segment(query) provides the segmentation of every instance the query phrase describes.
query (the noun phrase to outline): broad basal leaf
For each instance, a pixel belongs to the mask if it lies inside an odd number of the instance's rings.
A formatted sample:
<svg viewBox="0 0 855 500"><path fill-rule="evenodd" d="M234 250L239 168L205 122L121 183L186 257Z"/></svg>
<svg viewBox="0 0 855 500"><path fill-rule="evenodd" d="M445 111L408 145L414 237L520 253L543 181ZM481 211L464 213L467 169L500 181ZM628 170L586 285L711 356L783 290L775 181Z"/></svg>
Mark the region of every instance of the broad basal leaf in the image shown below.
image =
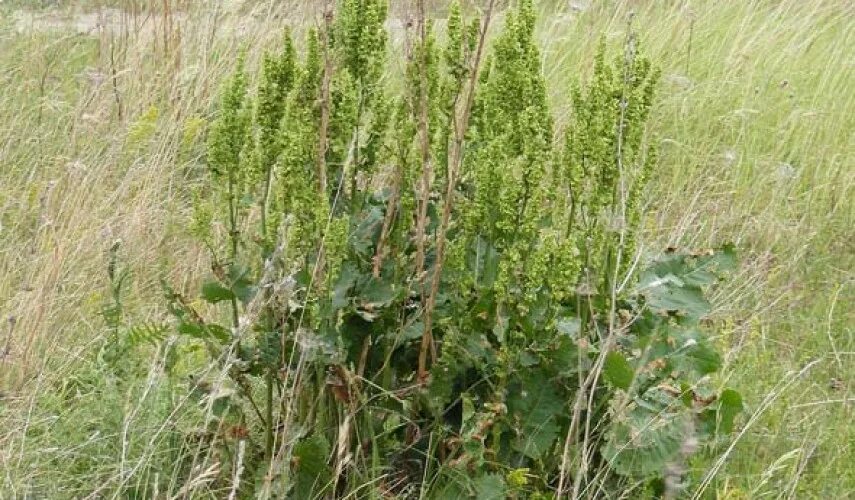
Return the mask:
<svg viewBox="0 0 855 500"><path fill-rule="evenodd" d="M507 486L503 477L498 474L489 474L477 478L474 483L475 492L477 500L505 500L507 497Z"/></svg>
<svg viewBox="0 0 855 500"><path fill-rule="evenodd" d="M643 292L649 306L655 310L664 313L670 313L696 320L709 313L711 306L704 296L702 289L698 286L688 285L672 276L666 276L660 281L654 281L655 285Z"/></svg>
<svg viewBox="0 0 855 500"><path fill-rule="evenodd" d="M686 440L692 437L691 416L680 401L673 400L672 404L663 405L660 400L672 398L662 394L647 394L631 405L623 415L616 416L609 430L603 453L612 468L620 475L644 478L657 476L662 473L666 465L680 458L680 450Z"/></svg>
<svg viewBox="0 0 855 500"><path fill-rule="evenodd" d="M344 307L349 303L350 297L349 297L351 288L355 285L359 276L359 271L353 263L349 262L345 262L342 266L338 279L333 289L332 300L332 306L335 311Z"/></svg>
<svg viewBox="0 0 855 500"><path fill-rule="evenodd" d="M321 493L328 487L331 479L331 471L327 462L330 454L330 444L321 436L314 436L303 440L296 445L293 451L294 483L291 498L298 499L318 498L322 497Z"/></svg>
<svg viewBox="0 0 855 500"><path fill-rule="evenodd" d="M559 434L560 429L556 422L556 417L561 414L566 402L545 375L533 370L527 370L525 375L520 378L517 383L511 386L507 401L509 411L512 418L520 427L514 442L514 449L530 458L538 459L551 448Z"/></svg>
<svg viewBox="0 0 855 500"><path fill-rule="evenodd" d="M553 446L561 430L553 415L551 417L541 420L540 426L536 427L532 425L526 424L522 433L517 439L514 445L514 449L530 458L537 460L549 452Z"/></svg>
<svg viewBox="0 0 855 500"><path fill-rule="evenodd" d="M621 389L628 390L632 383L635 372L631 365L621 353L617 352L610 352L605 359L603 367L603 373L607 382L616 387Z"/></svg>
<svg viewBox="0 0 855 500"><path fill-rule="evenodd" d="M685 373L690 372L694 372L701 376L715 372L721 367L721 358L717 351L712 347L706 339L701 337L699 333L696 334L686 339L683 345L678 347L676 352L672 355L672 359L677 369Z"/></svg>
<svg viewBox="0 0 855 500"><path fill-rule="evenodd" d="M400 293L391 282L384 280L371 278L360 291L361 301L366 307L374 309L386 307L394 301Z"/></svg>
<svg viewBox="0 0 855 500"><path fill-rule="evenodd" d="M710 311L710 303L704 298L703 287L715 284L720 280L721 275L734 269L737 264L732 246L726 246L717 252L712 250L698 254L668 253L658 258L640 277L638 290L645 298L650 307L660 312L674 314L694 320L698 320Z"/></svg>

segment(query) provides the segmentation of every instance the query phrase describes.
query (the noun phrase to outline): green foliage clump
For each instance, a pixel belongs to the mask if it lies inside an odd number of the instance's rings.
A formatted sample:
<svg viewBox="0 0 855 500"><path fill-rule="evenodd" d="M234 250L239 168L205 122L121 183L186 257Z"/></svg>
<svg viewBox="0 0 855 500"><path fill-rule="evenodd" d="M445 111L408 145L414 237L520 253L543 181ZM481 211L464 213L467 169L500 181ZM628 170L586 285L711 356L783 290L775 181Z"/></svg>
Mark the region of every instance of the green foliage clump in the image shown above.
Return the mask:
<svg viewBox="0 0 855 500"><path fill-rule="evenodd" d="M482 61L487 16L467 22L458 7L452 8L442 48L429 21L419 20L410 36L400 91L395 93L387 69L386 3L380 0L343 0L321 32L309 32L302 61L287 33L281 51L262 60L258 86L253 92L241 60L227 85L209 134L210 182L197 196L194 227L211 253L213 277L201 287L205 309L168 288L168 304L181 337L203 345L228 374L227 389L208 396L218 423L241 431L212 438L224 457L221 482L254 473L236 486L245 494L285 494L294 498L357 495L372 487L377 495L506 498L548 498L594 488L608 492L641 484L655 488L693 452L690 442L708 443L731 428L742 402L733 390L718 391L710 376L722 364L701 323L710 308L702 293L735 265L731 248L691 256L672 252L653 258L636 255L644 185L656 163L645 131L658 73L629 36L622 55L609 62L602 45L590 83L571 90L573 109L567 130L556 131L534 37L535 15L531 0L520 1Z"/></svg>

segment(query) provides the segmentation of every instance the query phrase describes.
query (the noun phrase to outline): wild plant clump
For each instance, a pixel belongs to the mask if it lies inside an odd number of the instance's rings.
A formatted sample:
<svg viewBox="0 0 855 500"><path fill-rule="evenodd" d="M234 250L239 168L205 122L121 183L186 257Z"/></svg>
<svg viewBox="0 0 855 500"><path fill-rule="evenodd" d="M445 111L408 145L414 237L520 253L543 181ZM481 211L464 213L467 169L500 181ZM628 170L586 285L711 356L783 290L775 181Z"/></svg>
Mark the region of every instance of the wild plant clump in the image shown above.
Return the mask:
<svg viewBox="0 0 855 500"><path fill-rule="evenodd" d="M732 251L642 256L637 243L644 187L656 164L656 151L645 135L658 73L630 34L620 55L611 61L601 45L589 84L569 87L572 114L564 127L555 126L534 34L535 18L531 0L523 0L506 15L501 32L487 44L493 2L482 18L465 19L460 7L452 7L442 42L420 3L404 44L405 73L390 75L385 0L343 0L328 7L321 30L310 32L300 52L287 32L279 50L264 56L255 85L241 60L225 87L209 136L206 180L195 194L194 233L210 252L212 277L200 290L207 308L166 287L180 342L200 345L228 377L190 388L210 412L205 444L223 487L247 496L306 498L341 497L540 498L595 495L632 487L656 491L675 487L693 450L731 428L742 401L733 390L718 391L709 377L721 363L700 322L710 310L702 291L733 265Z"/></svg>

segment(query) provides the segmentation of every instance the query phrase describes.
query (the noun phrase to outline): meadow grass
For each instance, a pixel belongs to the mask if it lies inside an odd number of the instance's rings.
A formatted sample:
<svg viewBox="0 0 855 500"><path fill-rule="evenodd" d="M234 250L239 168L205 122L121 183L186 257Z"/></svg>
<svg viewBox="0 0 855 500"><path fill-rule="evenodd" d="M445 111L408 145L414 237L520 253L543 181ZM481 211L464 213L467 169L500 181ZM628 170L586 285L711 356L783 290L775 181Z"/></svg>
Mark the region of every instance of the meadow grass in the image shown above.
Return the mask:
<svg viewBox="0 0 855 500"><path fill-rule="evenodd" d="M701 453L692 465L693 492L708 477L707 496L726 498L845 498L855 491L852 377L855 348L855 202L855 57L855 6L833 0L698 2L544 2L539 33L547 79L585 79L600 35L617 47L625 35L629 17L649 55L664 69L653 126L660 144L661 160L649 190L644 245L650 250L670 246L705 248L733 240L742 256L743 268L717 295L715 320L723 333L718 340L727 353L723 381L743 392L748 408L735 442ZM145 475L156 475L163 492L181 492L177 472L168 468L173 453L171 437L194 427L193 412L172 418L176 397L154 378L158 356L135 367L144 382L134 387L106 387L93 354L109 332L99 315L106 298L108 248L120 239L123 264L133 272L124 307L135 320L160 319L161 304L151 303L161 274L189 291L206 272L205 259L186 234L188 187L200 176L201 135L218 87L242 45L251 61L276 40L287 21L304 28L314 9L295 3L233 2L218 9L188 3L172 23L153 14L136 23L77 32L72 29L29 29L4 5L0 34L0 311L5 319L0 337L0 391L0 496L44 496L111 495ZM568 93L553 87L551 99L564 111ZM67 10L45 13L66 19Z"/></svg>

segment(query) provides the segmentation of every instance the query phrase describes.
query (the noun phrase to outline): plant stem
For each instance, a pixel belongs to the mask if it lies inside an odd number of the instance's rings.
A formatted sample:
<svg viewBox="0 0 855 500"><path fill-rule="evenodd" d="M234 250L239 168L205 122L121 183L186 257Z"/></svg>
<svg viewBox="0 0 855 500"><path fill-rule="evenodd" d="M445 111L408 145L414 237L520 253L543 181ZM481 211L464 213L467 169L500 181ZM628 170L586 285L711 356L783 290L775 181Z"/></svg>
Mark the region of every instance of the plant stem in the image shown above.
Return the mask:
<svg viewBox="0 0 855 500"><path fill-rule="evenodd" d="M478 73L495 0L490 0L486 12L479 37L477 49L470 78L466 99L460 112L454 111L456 118L454 139L449 156L447 186L441 222L437 239L436 258L431 286L431 291L425 306L425 314L424 327L418 361L418 382L427 383L427 355L429 348L435 359L436 356L432 333L433 313L445 258L446 236L450 220L451 211L458 176L463 157L463 144L473 104L478 78Z"/></svg>
<svg viewBox="0 0 855 500"><path fill-rule="evenodd" d="M354 145L353 152L354 158L352 168L350 175L350 190L351 216L355 217L358 213L361 207L358 201L358 193L357 176L360 166L360 146L359 139L363 109L363 101L364 97L362 79L360 78L357 83L359 95L357 99L357 112L354 136Z"/></svg>
<svg viewBox="0 0 855 500"><path fill-rule="evenodd" d="M269 462L273 457L274 434L273 407L273 402L274 370L269 368L266 377L266 434L265 459Z"/></svg>
<svg viewBox="0 0 855 500"><path fill-rule="evenodd" d="M229 169L228 178L228 203L229 215L231 250L230 256L233 266L237 260L239 240L239 234L237 226L237 212L235 200L235 175L233 169ZM231 301L233 327L237 329L239 325L239 312L236 297L232 294Z"/></svg>
<svg viewBox="0 0 855 500"><path fill-rule="evenodd" d="M330 36L334 14L334 0L327 0L324 15L325 27L323 33L323 47L324 67L321 85L320 108L320 118L317 159L317 166L318 186L322 199L327 197L327 173L326 156L328 145L328 133L330 118L330 89L333 70L332 59L330 52Z"/></svg>
<svg viewBox="0 0 855 500"><path fill-rule="evenodd" d="M266 387L266 429L265 458L269 463L273 458L274 434L273 408L274 404L273 391L277 366L268 366L265 379ZM269 248L267 224L268 199L272 178L272 161L266 167L265 181L261 203L260 218L261 231L263 243L262 258L262 269L265 269ZM273 312L270 307L270 300L271 292L269 287L264 286L264 301L262 317L265 326L264 335L272 336L272 316Z"/></svg>
<svg viewBox="0 0 855 500"><path fill-rule="evenodd" d="M260 226L264 247L264 252L267 253L269 244L268 239L267 215L273 172L273 167L272 162L266 166L265 181L263 189L262 198L260 202Z"/></svg>
<svg viewBox="0 0 855 500"><path fill-rule="evenodd" d="M422 174L419 186L418 205L418 212L416 222L416 236L417 252L415 266L415 270L421 296L423 303L425 299L425 278L424 265L426 257L426 237L427 213L430 195L432 172L430 149L427 68L427 35L424 0L418 0L418 25L420 41L420 55L418 63L419 75L418 130L422 167Z"/></svg>

